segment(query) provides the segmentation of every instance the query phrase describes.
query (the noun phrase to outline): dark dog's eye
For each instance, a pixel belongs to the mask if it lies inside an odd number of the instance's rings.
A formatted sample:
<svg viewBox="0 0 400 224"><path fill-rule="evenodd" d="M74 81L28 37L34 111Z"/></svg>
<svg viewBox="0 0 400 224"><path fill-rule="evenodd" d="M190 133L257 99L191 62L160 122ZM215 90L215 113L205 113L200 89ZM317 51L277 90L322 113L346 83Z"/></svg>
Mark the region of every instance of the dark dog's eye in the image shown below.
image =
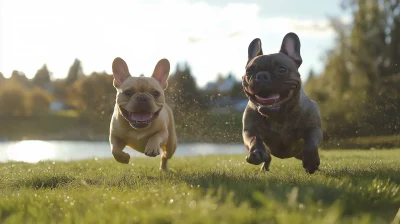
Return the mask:
<svg viewBox="0 0 400 224"><path fill-rule="evenodd" d="M128 97L131 97L133 95L133 91L129 90L125 90L124 92L123 90L123 94Z"/></svg>
<svg viewBox="0 0 400 224"><path fill-rule="evenodd" d="M287 72L287 68L283 66L280 66L278 70L279 73L286 73Z"/></svg>
<svg viewBox="0 0 400 224"><path fill-rule="evenodd" d="M152 93L155 98L157 98L161 95L159 91L155 91Z"/></svg>
<svg viewBox="0 0 400 224"><path fill-rule="evenodd" d="M252 75L254 73L254 69L251 67L250 67L246 69L246 75Z"/></svg>

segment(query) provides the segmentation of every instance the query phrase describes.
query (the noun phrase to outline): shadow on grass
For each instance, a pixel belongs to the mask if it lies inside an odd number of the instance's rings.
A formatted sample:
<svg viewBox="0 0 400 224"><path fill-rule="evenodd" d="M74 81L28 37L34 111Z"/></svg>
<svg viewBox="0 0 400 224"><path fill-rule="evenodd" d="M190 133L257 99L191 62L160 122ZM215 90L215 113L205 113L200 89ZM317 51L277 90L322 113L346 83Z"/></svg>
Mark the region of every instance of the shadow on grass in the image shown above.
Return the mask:
<svg viewBox="0 0 400 224"><path fill-rule="evenodd" d="M77 188L81 187L90 186L105 187L128 188L132 189L135 188L139 188L145 186L150 186L157 182L168 179L166 177L160 178L160 177L148 175L138 175L131 171L130 172L122 173L112 176L101 174L91 176L81 177L75 177L71 175L58 174L54 175L37 175L26 178L15 182L13 186L17 188L31 188L36 190L41 189L52 189L73 186Z"/></svg>
<svg viewBox="0 0 400 224"><path fill-rule="evenodd" d="M320 172L326 179L339 178L339 180L333 180L324 182L319 179L299 178L293 177L286 179L274 176L269 176L267 172L264 176L242 177L240 178L228 172L209 172L196 175L184 175L179 178L191 185L198 186L202 190L203 194L214 192L214 196L218 196L220 202L226 200L231 192L234 192L233 200L237 205L245 201L250 203L252 207L257 208L261 206L260 202L254 197L254 192L260 192L268 198L274 199L284 203L288 203L288 195L295 186L299 189L298 202L304 204L317 203L323 206L330 206L339 201L343 207L343 215L356 215L362 213L371 213L375 217L379 216L387 221L393 218L400 206L400 195L391 195L398 185L387 180L394 180L397 184L400 177L394 177L395 173L389 171L379 170L375 172L364 171L355 173L349 173L344 170L339 169L334 172ZM386 190L386 192L379 191L379 187L373 185L380 185L381 190ZM340 178L347 179L346 181L341 181Z"/></svg>
<svg viewBox="0 0 400 224"><path fill-rule="evenodd" d="M72 183L76 178L70 176L62 175L56 175L52 176L34 176L27 179L16 182L15 186L19 188L24 187L26 187L34 189L52 189Z"/></svg>
<svg viewBox="0 0 400 224"><path fill-rule="evenodd" d="M378 169L371 170L361 169L363 168L358 169L350 168L352 169L344 168L337 168L334 170L325 171L325 170L320 171L321 173L322 174L328 177L337 178L349 178L357 180L363 180L371 182L375 179L387 180L390 179L390 181L396 183L396 184L400 184L400 175L396 175L396 173L400 172L388 167L382 167Z"/></svg>

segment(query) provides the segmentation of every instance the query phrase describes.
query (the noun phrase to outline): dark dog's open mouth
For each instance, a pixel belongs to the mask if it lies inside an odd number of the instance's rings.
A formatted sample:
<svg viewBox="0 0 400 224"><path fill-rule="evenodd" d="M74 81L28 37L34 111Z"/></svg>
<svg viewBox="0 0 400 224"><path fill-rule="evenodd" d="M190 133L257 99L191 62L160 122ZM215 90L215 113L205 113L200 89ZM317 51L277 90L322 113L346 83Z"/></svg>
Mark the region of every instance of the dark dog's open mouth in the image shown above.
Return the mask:
<svg viewBox="0 0 400 224"><path fill-rule="evenodd" d="M123 117L129 122L132 127L137 128L144 128L150 126L152 121L158 117L162 108L158 110L158 111L154 113L146 112L130 112L125 109L121 107L120 106L120 110L121 112Z"/></svg>
<svg viewBox="0 0 400 224"><path fill-rule="evenodd" d="M293 95L295 87L294 85L293 88L277 93L279 92L273 93L267 93L263 92L256 94L252 94L248 91L245 88L245 92L249 99L258 106L265 106L273 108L278 107L283 104L290 100Z"/></svg>

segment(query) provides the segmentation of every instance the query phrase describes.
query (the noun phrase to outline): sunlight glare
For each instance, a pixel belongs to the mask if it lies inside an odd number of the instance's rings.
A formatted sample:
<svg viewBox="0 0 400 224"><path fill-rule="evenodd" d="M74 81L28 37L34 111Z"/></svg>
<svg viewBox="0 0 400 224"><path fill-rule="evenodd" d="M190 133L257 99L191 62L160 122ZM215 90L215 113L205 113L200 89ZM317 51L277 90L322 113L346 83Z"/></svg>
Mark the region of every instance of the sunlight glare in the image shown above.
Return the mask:
<svg viewBox="0 0 400 224"><path fill-rule="evenodd" d="M38 162L42 160L49 160L55 158L55 149L53 144L44 141L32 140L22 141L15 144L10 145L7 150L8 159L10 160L34 163Z"/></svg>

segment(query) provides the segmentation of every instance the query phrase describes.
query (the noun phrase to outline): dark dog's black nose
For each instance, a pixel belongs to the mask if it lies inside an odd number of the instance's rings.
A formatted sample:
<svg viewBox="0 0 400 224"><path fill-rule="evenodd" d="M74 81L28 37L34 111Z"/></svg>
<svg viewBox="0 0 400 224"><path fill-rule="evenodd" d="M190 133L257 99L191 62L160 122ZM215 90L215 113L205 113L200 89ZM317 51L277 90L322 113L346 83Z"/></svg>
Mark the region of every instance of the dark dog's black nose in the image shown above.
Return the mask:
<svg viewBox="0 0 400 224"><path fill-rule="evenodd" d="M137 101L144 102L148 100L148 97L144 94L142 94L136 97L136 99Z"/></svg>
<svg viewBox="0 0 400 224"><path fill-rule="evenodd" d="M261 72L257 73L256 77L256 81L270 81L271 79L271 75L267 72Z"/></svg>

